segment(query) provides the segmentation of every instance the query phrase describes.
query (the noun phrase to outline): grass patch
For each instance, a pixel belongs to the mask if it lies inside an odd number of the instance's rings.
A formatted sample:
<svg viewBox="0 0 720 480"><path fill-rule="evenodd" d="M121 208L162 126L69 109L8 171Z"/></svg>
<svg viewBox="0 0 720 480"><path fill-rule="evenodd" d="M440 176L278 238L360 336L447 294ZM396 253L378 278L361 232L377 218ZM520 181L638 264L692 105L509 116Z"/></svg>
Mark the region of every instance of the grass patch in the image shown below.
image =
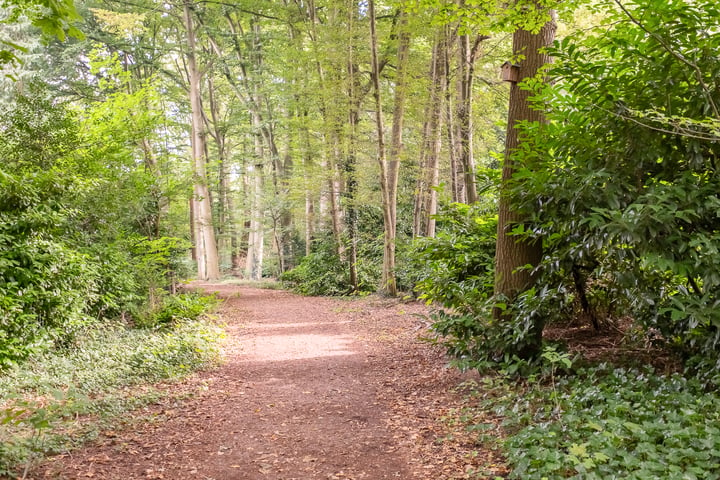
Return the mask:
<svg viewBox="0 0 720 480"><path fill-rule="evenodd" d="M720 479L720 398L716 393L704 390L700 383L678 375L666 376L656 374L650 369L627 369L605 364L581 370L570 376L526 383L507 380L488 380L486 384L478 387L475 394L479 401L479 409L496 414L502 419L502 434L480 435L480 442L495 441L503 450L512 472L508 478L528 480L579 479L588 480L661 478L671 480ZM494 430L493 425L468 423L468 430Z"/></svg>
<svg viewBox="0 0 720 480"><path fill-rule="evenodd" d="M98 431L122 420L127 412L157 400L163 393L151 384L158 382L179 379L194 371L214 364L219 358L222 329L199 314L197 318L172 323L163 328L141 329L106 324L101 328L89 330L71 346L30 357L26 362L4 371L0 379L0 476L17 474L18 466L27 468L48 454L66 451L97 435Z"/></svg>

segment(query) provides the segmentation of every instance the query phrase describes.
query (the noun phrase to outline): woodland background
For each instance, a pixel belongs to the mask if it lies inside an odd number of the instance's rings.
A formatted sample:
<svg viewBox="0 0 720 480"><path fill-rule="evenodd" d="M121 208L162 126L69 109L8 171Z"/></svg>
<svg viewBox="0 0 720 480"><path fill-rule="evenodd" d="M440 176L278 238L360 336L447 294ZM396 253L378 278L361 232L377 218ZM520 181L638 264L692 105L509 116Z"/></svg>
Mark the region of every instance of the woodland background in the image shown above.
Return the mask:
<svg viewBox="0 0 720 480"><path fill-rule="evenodd" d="M720 209L718 163L720 131L720 10L711 0L441 1L132 1L4 0L1 18L0 149L0 366L9 368L36 354L72 345L90 329L114 324L155 329L202 313L204 299L174 293L180 279L231 276L254 280L278 278L304 295L413 294L437 306L433 329L461 367L529 374L543 364L571 367L563 342L548 346L548 329L571 326L572 335L621 333L624 349L663 359L704 388L717 386L720 363Z"/></svg>

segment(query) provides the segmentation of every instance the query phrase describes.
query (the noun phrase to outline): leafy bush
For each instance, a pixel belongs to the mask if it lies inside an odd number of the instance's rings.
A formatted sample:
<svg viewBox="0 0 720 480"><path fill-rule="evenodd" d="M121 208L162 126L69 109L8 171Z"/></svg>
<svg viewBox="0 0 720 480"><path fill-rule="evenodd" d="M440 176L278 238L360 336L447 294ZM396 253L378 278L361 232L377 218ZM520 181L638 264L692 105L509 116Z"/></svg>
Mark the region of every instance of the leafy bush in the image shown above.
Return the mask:
<svg viewBox="0 0 720 480"><path fill-rule="evenodd" d="M107 417L117 416L153 399L157 394L150 389L140 395L126 387L182 377L192 371L206 367L217 361L222 330L217 326L200 319L177 323L171 327L156 331L132 329L118 323L86 330L72 348L48 351L32 355L24 363L11 366L0 377L0 452L0 475L14 475L14 467L76 443L92 433L93 423L84 423L79 433L76 415L92 414ZM70 437L63 433L71 421L74 434Z"/></svg>
<svg viewBox="0 0 720 480"><path fill-rule="evenodd" d="M409 271L415 272L416 277L415 288L420 294L420 298L440 305L457 313L476 316L481 313L485 302L492 294L497 216L492 204L477 204L473 206L457 203L453 203L442 207L436 218L438 227L437 237L431 238L421 238L417 239L412 252L408 257Z"/></svg>
<svg viewBox="0 0 720 480"><path fill-rule="evenodd" d="M470 206L456 203L443 206L437 217L438 227L437 237L417 239L410 254L409 270L416 275L416 288L420 298L441 307L432 315L433 321L432 330L436 336L434 340L444 346L458 367L481 369L500 368L509 373L527 373L531 366L512 352L520 348L529 336L531 321L499 322L493 319L491 310L494 306L493 293L495 245L497 218L493 202L487 201Z"/></svg>
<svg viewBox="0 0 720 480"><path fill-rule="evenodd" d="M213 309L220 303L216 297L203 295L196 293L179 293L181 294L169 295L163 294L152 309L139 316L136 320L136 325L145 328L165 328L188 322L197 320L208 311Z"/></svg>
<svg viewBox="0 0 720 480"><path fill-rule="evenodd" d="M524 87L535 91L540 107L547 111L549 125L525 125L526 135L535 137L532 170L521 171L514 180L524 202L521 206L533 220L532 231L540 232L545 245L540 282L547 294L517 309L515 317L522 319L535 312L554 316L577 313L578 302L589 319L629 316L645 330L659 332L665 343L679 352L707 383L717 382L720 363L720 285L719 264L720 229L718 113L720 102L720 66L713 55L720 47L720 36L705 34L715 28L718 12L717 1L670 2L635 0L619 10L616 2L604 1L597 5L608 15L607 24L563 39L551 52L556 61L548 72L554 82L545 84L533 78Z"/></svg>
<svg viewBox="0 0 720 480"><path fill-rule="evenodd" d="M369 260L360 251L358 262L356 266L358 275L358 290L354 292L351 284L348 265L340 260L338 256L332 251L332 244L328 242L319 243L318 250L302 258L298 266L282 274L280 280L301 295L317 296L322 295L332 296L337 295L347 295L353 293L367 293L375 291L379 282L379 266L375 261Z"/></svg>
<svg viewBox="0 0 720 480"><path fill-rule="evenodd" d="M148 311L157 312L154 293L167 288L184 274L181 259L187 255L188 241L167 237L149 239L136 231L148 215L147 204L159 199L150 173L136 167L136 157L123 144L86 138L97 132L92 129L80 129L81 119L64 107L48 100L43 91L33 91L33 96L21 97L0 113L0 156L3 160L0 170L0 266L0 370L52 345L70 345L79 329L102 319L117 317L138 317Z"/></svg>
<svg viewBox="0 0 720 480"><path fill-rule="evenodd" d="M54 199L49 196L53 189L46 184L52 181L46 174L30 175L12 175L0 169L0 190L6 192L0 200L0 307L0 367L23 358L33 351L56 340L69 339L77 329L90 321L88 305L96 301L99 271L88 256L69 246L59 238L58 230L71 212L57 205Z"/></svg>
<svg viewBox="0 0 720 480"><path fill-rule="evenodd" d="M580 370L577 376L560 379L551 386L534 385L525 392L493 398L484 403L484 407L492 406L505 417L505 427L509 435L505 443L508 461L513 468L510 478L529 480L572 478L577 479L602 479L617 478L642 480L650 478L677 479L711 479L720 477L720 398L713 392L705 392L698 381L686 379L678 375L667 377L657 375L648 370L621 369L605 365L598 368Z"/></svg>

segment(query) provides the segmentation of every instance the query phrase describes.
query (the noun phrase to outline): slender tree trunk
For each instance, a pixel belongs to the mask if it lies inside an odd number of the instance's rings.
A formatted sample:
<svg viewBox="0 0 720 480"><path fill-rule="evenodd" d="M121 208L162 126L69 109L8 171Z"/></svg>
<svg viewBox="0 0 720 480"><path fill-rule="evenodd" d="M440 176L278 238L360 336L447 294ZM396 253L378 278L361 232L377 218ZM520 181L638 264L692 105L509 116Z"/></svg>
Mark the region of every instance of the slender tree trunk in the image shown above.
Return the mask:
<svg viewBox="0 0 720 480"><path fill-rule="evenodd" d="M312 249L312 245L314 241L315 208L312 193L308 190L306 190L305 195L305 256L310 255Z"/></svg>
<svg viewBox="0 0 720 480"><path fill-rule="evenodd" d="M402 141L402 132L404 116L406 85L406 72L409 50L410 39L407 30L407 19L405 13L401 11L398 24L399 28L394 107L389 159L386 155L386 149L380 85L379 80L380 74L378 56L378 46L374 0L369 0L369 13L371 37L371 61L372 77L376 114L376 121L378 140L378 160L380 168L380 182L381 186L384 226L384 246L382 280L381 290L392 296L398 295L395 274L395 250L397 217L397 188L399 172L399 166L403 148Z"/></svg>
<svg viewBox="0 0 720 480"><path fill-rule="evenodd" d="M426 214L425 209L427 203L426 201L429 194L429 185L427 179L427 172L429 157L428 147L429 141L430 122L429 118L432 107L429 98L424 110L424 118L421 141L422 148L419 154L418 165L418 169L413 206L413 238L425 236L425 218ZM433 60L430 65L434 65L435 51L433 49ZM433 74L431 71L431 79L433 79Z"/></svg>
<svg viewBox="0 0 720 480"><path fill-rule="evenodd" d="M262 199L264 168L262 161L263 155L263 147L262 140L257 130L254 141L255 143L255 162L250 172L248 172L249 177L249 199L251 204L250 211L248 239L248 250L246 262L246 273L247 277L253 280L261 280L262 276L264 255L264 211ZM256 126L257 117L254 117L253 122Z"/></svg>
<svg viewBox="0 0 720 480"><path fill-rule="evenodd" d="M532 109L528 99L530 92L520 89L517 83L511 83L505 157L502 174L502 184L500 197L496 255L495 295L498 301L511 302L521 293L531 287L536 282L533 268L540 263L542 255L541 240L527 241L520 240L510 233L516 226L523 225L526 220L521 213L514 209L513 200L509 194L508 185L519 166L515 155L524 140L516 127L520 122L546 122L542 112ZM540 68L551 60L549 56L541 51L552 44L556 30L555 13L551 11L551 20L536 34L523 30L516 31L513 36L513 51L515 56L520 55L524 57L519 66L521 79L535 76ZM538 354L541 344L544 323L540 320L533 325L528 339L525 345L519 346L518 354L524 357L531 357ZM501 320L508 320L501 309L495 308L494 317Z"/></svg>
<svg viewBox="0 0 720 480"><path fill-rule="evenodd" d="M447 121L446 132L448 143L450 162L450 177L452 198L453 202L463 203L467 203L467 200L461 160L461 148L459 140L459 130L457 124L452 93L450 86L450 79L448 76L448 83L446 91L446 119Z"/></svg>
<svg viewBox="0 0 720 480"><path fill-rule="evenodd" d="M445 113L446 61L447 51L446 32L444 26L434 43L429 76L431 92L425 112L421 158L417 184L417 192L414 205L414 236L424 236L433 237L435 233L435 221L433 217L437 212L437 192L433 187L437 187L439 180L439 162L442 144L443 117Z"/></svg>
<svg viewBox="0 0 720 480"><path fill-rule="evenodd" d="M201 74L197 65L195 54L196 50L196 42L190 1L186 0L183 5L187 45L188 49L187 56L191 110L192 142L192 155L194 170L194 201L195 234L198 278L205 280L214 280L220 278L218 255L212 216L209 192L207 184L205 147L205 137L200 88Z"/></svg>
<svg viewBox="0 0 720 480"><path fill-rule="evenodd" d="M472 96L475 64L479 48L481 42L490 37L482 36L477 36L472 43L469 35L460 35L458 39L459 47L459 62L460 72L458 80L459 98L458 103L458 130L460 153L459 163L462 169L462 177L467 203L471 204L477 202L477 188L475 178L475 164L473 152L473 123Z"/></svg>
<svg viewBox="0 0 720 480"><path fill-rule="evenodd" d="M230 189L229 158L229 148L221 117L220 107L215 94L215 84L212 77L208 77L207 83L210 117L207 121L208 127L215 142L218 153L218 205L219 209L218 228L218 242L220 249L221 255L226 255L234 269L234 259L237 255L236 249L238 244L233 203Z"/></svg>
<svg viewBox="0 0 720 480"><path fill-rule="evenodd" d="M305 189L305 256L310 255L315 236L315 201L311 186L311 176L310 172L312 168L312 157L311 134L307 124L303 129L304 156L303 154Z"/></svg>
<svg viewBox="0 0 720 480"><path fill-rule="evenodd" d="M195 203L194 193L188 200L189 206L189 221L190 231L191 253L191 259L197 263L197 252L196 231L195 222L196 224Z"/></svg>
<svg viewBox="0 0 720 480"><path fill-rule="evenodd" d="M380 181L384 226L384 248L381 291L382 290L394 295L396 291L393 274L389 269L393 267L394 253L390 244L393 240L394 229L392 223L392 217L391 182L388 162L386 156L386 150L384 126L379 78L377 37L374 0L369 0L369 9L371 48L371 75L373 86L373 94L375 101L375 113L378 149L377 158L380 169Z"/></svg>
<svg viewBox="0 0 720 480"><path fill-rule="evenodd" d="M161 218L164 211L167 207L167 198L163 195L160 187L161 173L150 141L146 136L139 142L143 153L145 168L154 178L154 183L151 190L151 196L153 203L153 209L141 221L141 227L148 237L155 239L160 238L160 232ZM151 108L147 104L146 108Z"/></svg>
<svg viewBox="0 0 720 480"><path fill-rule="evenodd" d="M435 74L436 78L433 89L433 107L431 115L430 142L427 169L427 174L429 189L425 209L426 215L425 236L434 237L436 224L435 217L438 207L438 193L435 187L439 185L440 159L442 147L442 139L443 121L446 93L448 82L448 51L447 32L444 27L438 46L438 56L436 60Z"/></svg>
<svg viewBox="0 0 720 480"><path fill-rule="evenodd" d="M360 119L360 111L361 99L358 86L358 67L356 63L354 52L356 46L351 43L348 46L347 68L348 76L347 80L349 105L348 119L349 129L347 143L347 153L345 157L344 170L346 186L345 196L346 202L345 206L347 214L346 221L349 240L349 253L348 257L349 269L349 280L351 288L356 292L359 288L359 282L357 268L358 254L357 250L358 236L357 230L358 216L355 203L356 199L357 185L356 171L357 163L357 132ZM349 30L353 32L355 28L356 6L355 1L350 1L351 7L347 13Z"/></svg>

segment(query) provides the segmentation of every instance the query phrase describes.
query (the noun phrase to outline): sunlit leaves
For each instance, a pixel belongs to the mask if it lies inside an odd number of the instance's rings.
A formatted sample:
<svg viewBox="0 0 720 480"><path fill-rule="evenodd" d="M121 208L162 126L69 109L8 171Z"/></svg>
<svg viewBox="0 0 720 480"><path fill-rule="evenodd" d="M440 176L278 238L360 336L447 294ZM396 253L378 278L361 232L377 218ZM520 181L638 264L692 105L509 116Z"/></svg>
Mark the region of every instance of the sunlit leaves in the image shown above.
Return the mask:
<svg viewBox="0 0 720 480"><path fill-rule="evenodd" d="M27 17L33 25L41 30L44 35L64 40L69 36L82 39L83 33L73 24L81 19L75 7L73 0L1 0L0 7L4 10L0 15L0 24L9 24L17 22L20 17ZM0 66L18 61L17 52L22 52L23 48L18 45L0 38Z"/></svg>

